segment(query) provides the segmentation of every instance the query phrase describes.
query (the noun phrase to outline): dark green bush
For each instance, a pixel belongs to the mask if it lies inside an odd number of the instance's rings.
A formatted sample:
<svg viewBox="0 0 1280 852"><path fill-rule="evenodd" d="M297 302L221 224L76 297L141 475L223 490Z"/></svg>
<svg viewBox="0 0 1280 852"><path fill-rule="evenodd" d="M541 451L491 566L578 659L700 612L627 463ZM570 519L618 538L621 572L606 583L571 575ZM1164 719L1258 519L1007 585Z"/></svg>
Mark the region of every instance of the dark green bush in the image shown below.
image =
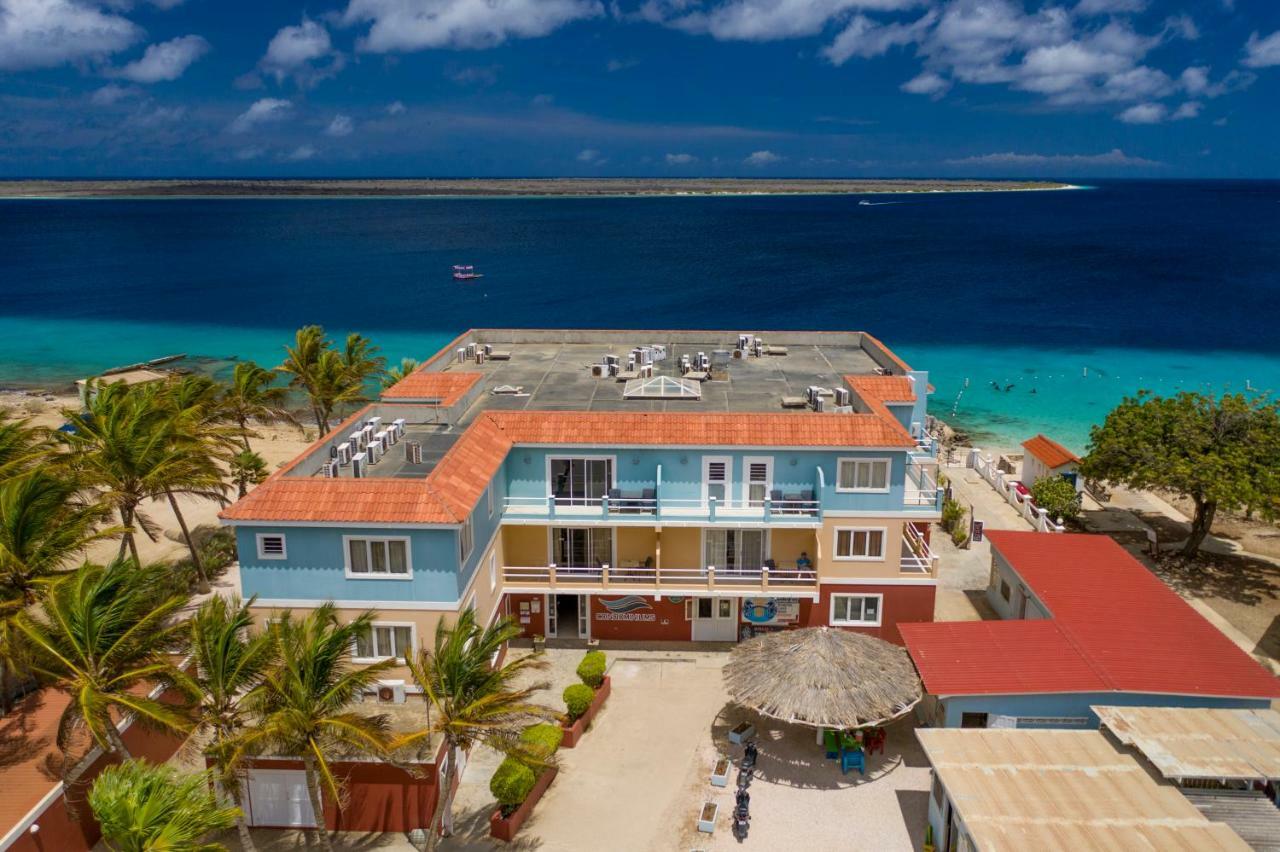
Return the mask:
<svg viewBox="0 0 1280 852"><path fill-rule="evenodd" d="M585 713L594 699L594 690L584 683L569 685L564 691L563 696L570 722L575 721Z"/></svg>
<svg viewBox="0 0 1280 852"><path fill-rule="evenodd" d="M1037 506L1046 510L1052 520L1060 519L1074 521L1080 514L1080 499L1073 483L1062 477L1044 477L1037 480L1031 488L1031 496Z"/></svg>
<svg viewBox="0 0 1280 852"><path fill-rule="evenodd" d="M586 653L576 670L577 675L585 684L593 689L597 689L602 685L606 668L606 658L604 652L598 650L594 650Z"/></svg>
<svg viewBox="0 0 1280 852"><path fill-rule="evenodd" d="M544 761L550 758L560 746L564 735L563 729L557 724L541 723L530 726L521 734L521 741L530 747L530 751Z"/></svg>
<svg viewBox="0 0 1280 852"><path fill-rule="evenodd" d="M537 777L533 769L513 757L507 757L502 762L490 780L490 791L502 808L504 816L508 815L521 805L534 787Z"/></svg>

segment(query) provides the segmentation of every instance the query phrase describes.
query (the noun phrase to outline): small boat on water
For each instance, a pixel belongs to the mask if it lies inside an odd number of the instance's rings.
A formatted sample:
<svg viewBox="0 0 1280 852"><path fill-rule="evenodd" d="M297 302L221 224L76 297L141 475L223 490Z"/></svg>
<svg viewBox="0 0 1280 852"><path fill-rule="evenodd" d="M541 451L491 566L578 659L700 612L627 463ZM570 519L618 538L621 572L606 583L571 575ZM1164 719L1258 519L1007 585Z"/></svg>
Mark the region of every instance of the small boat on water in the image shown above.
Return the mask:
<svg viewBox="0 0 1280 852"><path fill-rule="evenodd" d="M479 279L483 277L483 273L477 273L473 265L454 265L452 268L452 276L454 280L461 281L469 281Z"/></svg>

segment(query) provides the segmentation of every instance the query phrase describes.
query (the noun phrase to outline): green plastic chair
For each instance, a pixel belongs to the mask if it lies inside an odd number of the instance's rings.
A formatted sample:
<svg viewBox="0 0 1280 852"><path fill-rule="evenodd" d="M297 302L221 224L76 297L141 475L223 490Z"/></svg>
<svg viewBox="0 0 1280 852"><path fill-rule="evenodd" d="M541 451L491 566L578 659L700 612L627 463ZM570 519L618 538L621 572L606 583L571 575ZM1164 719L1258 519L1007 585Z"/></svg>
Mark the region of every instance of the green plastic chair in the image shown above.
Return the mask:
<svg viewBox="0 0 1280 852"><path fill-rule="evenodd" d="M836 732L827 729L823 734L823 742L825 749L825 756L829 759L838 759L840 755L840 750L838 745Z"/></svg>
<svg viewBox="0 0 1280 852"><path fill-rule="evenodd" d="M862 751L862 743L858 741L855 735L845 732L841 732L839 739L839 743L842 750L849 750Z"/></svg>

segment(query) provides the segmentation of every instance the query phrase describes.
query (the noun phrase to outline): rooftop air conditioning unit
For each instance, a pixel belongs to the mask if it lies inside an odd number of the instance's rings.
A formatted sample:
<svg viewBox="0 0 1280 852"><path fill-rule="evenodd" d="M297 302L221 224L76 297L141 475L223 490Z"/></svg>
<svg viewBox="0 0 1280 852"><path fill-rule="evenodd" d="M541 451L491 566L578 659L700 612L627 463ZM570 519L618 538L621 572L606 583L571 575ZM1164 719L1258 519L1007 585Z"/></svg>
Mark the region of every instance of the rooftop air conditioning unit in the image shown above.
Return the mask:
<svg viewBox="0 0 1280 852"><path fill-rule="evenodd" d="M382 416L374 416L367 419L365 425L373 428L376 432L381 428Z"/></svg>
<svg viewBox="0 0 1280 852"><path fill-rule="evenodd" d="M331 460L321 465L321 472L322 476L327 479L336 478L338 475L339 466L337 460Z"/></svg>
<svg viewBox="0 0 1280 852"><path fill-rule="evenodd" d="M487 344L483 344L483 350L486 356L492 356L493 348L492 344Z"/></svg>
<svg viewBox="0 0 1280 852"><path fill-rule="evenodd" d="M834 388L834 401L837 406L846 406L850 405L850 401L851 395L849 389L845 388Z"/></svg>
<svg viewBox="0 0 1280 852"><path fill-rule="evenodd" d="M414 441L407 441L405 447L405 456L408 463L417 465L422 463L422 446L420 442Z"/></svg>
<svg viewBox="0 0 1280 852"><path fill-rule="evenodd" d="M405 429L405 418L398 418L393 421L392 426L395 431L397 440L403 437Z"/></svg>
<svg viewBox="0 0 1280 852"><path fill-rule="evenodd" d="M372 441L374 432L373 427L366 425L361 431L361 444L362 448L367 448Z"/></svg>
<svg viewBox="0 0 1280 852"><path fill-rule="evenodd" d="M806 393L808 400L811 405L816 405L821 395L821 388L817 386L808 386Z"/></svg>
<svg viewBox="0 0 1280 852"><path fill-rule="evenodd" d="M604 363L607 364L616 365L620 363L620 356L613 354L606 354L604 357Z"/></svg>
<svg viewBox="0 0 1280 852"><path fill-rule="evenodd" d="M364 478L366 474L366 469L367 455L363 452L355 454L352 459L352 476L355 478Z"/></svg>
<svg viewBox="0 0 1280 852"><path fill-rule="evenodd" d="M344 466L350 463L352 455L351 443L349 441L336 445L337 456L337 460L340 466Z"/></svg>
<svg viewBox="0 0 1280 852"><path fill-rule="evenodd" d="M754 343L753 349L755 357L763 357L764 353L764 344L761 340L757 339Z"/></svg>
<svg viewBox="0 0 1280 852"><path fill-rule="evenodd" d="M591 367L591 375L596 378L600 378L608 375L608 365L604 364L593 364Z"/></svg>
<svg viewBox="0 0 1280 852"><path fill-rule="evenodd" d="M363 449L362 438L362 433L358 430L348 435L348 442L351 446L353 452L358 452Z"/></svg>
<svg viewBox="0 0 1280 852"><path fill-rule="evenodd" d="M455 350L455 355L456 361L460 363L466 361L466 351L465 347L460 347Z"/></svg>
<svg viewBox="0 0 1280 852"><path fill-rule="evenodd" d="M814 402L814 410L819 413L824 412L826 403L825 398L821 396L817 396Z"/></svg>
<svg viewBox="0 0 1280 852"><path fill-rule="evenodd" d="M382 449L380 443L376 441L371 441L365 451L370 465L376 464L379 460L382 453Z"/></svg>
<svg viewBox="0 0 1280 852"><path fill-rule="evenodd" d="M379 680L377 684L376 694L379 703L390 704L404 704L406 693L405 682L401 680Z"/></svg>
<svg viewBox="0 0 1280 852"><path fill-rule="evenodd" d="M466 352L466 360L473 360L476 355L477 347L475 343L471 343L467 345L465 352Z"/></svg>
<svg viewBox="0 0 1280 852"><path fill-rule="evenodd" d="M666 344L650 344L650 348L653 353L653 359L655 362L665 360L667 355Z"/></svg>

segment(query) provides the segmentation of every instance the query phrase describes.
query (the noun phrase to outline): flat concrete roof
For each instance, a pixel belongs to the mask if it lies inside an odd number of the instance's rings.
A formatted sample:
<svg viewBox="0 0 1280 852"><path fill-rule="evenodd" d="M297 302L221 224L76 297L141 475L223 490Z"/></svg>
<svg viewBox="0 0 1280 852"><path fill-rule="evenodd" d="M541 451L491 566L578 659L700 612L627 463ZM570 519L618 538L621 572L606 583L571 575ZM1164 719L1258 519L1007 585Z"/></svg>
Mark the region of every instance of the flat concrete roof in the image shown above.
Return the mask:
<svg viewBox="0 0 1280 852"><path fill-rule="evenodd" d="M808 387L845 388L844 375L904 374L904 366L873 339L859 332L781 332L757 333L773 354L733 358L738 332L571 330L473 330L444 349L423 369L444 374L476 373L481 376L474 389L450 409L399 398L374 405L385 426L398 416L406 419L406 440L423 443L423 465L408 465L403 445L394 447L379 463L368 468L367 476L381 478L410 478L426 475L462 432L482 412L492 410L620 412L812 412L812 408L783 408L783 397L804 397ZM701 399L624 399L625 379L592 376L591 365L604 362L606 354L618 356L624 368L632 348L656 344L665 347L665 358L654 363L653 375L681 377L680 358L705 353L709 359L716 350L729 355L726 368L701 383ZM311 456L289 471L288 476L314 476L330 455L328 447L346 440L346 431L334 441L313 450ZM503 357L477 363L475 359L458 361L454 350L470 343L489 346ZM494 388L517 388L517 393L494 394ZM351 476L350 465L339 469L342 479ZM829 395L825 405L835 405Z"/></svg>
<svg viewBox="0 0 1280 852"><path fill-rule="evenodd" d="M1154 777L1136 758L1117 749L1100 731L988 729L919 729L916 734L977 850L1076 849L1165 849L1244 852L1251 848L1226 824L1210 821L1171 784Z"/></svg>

